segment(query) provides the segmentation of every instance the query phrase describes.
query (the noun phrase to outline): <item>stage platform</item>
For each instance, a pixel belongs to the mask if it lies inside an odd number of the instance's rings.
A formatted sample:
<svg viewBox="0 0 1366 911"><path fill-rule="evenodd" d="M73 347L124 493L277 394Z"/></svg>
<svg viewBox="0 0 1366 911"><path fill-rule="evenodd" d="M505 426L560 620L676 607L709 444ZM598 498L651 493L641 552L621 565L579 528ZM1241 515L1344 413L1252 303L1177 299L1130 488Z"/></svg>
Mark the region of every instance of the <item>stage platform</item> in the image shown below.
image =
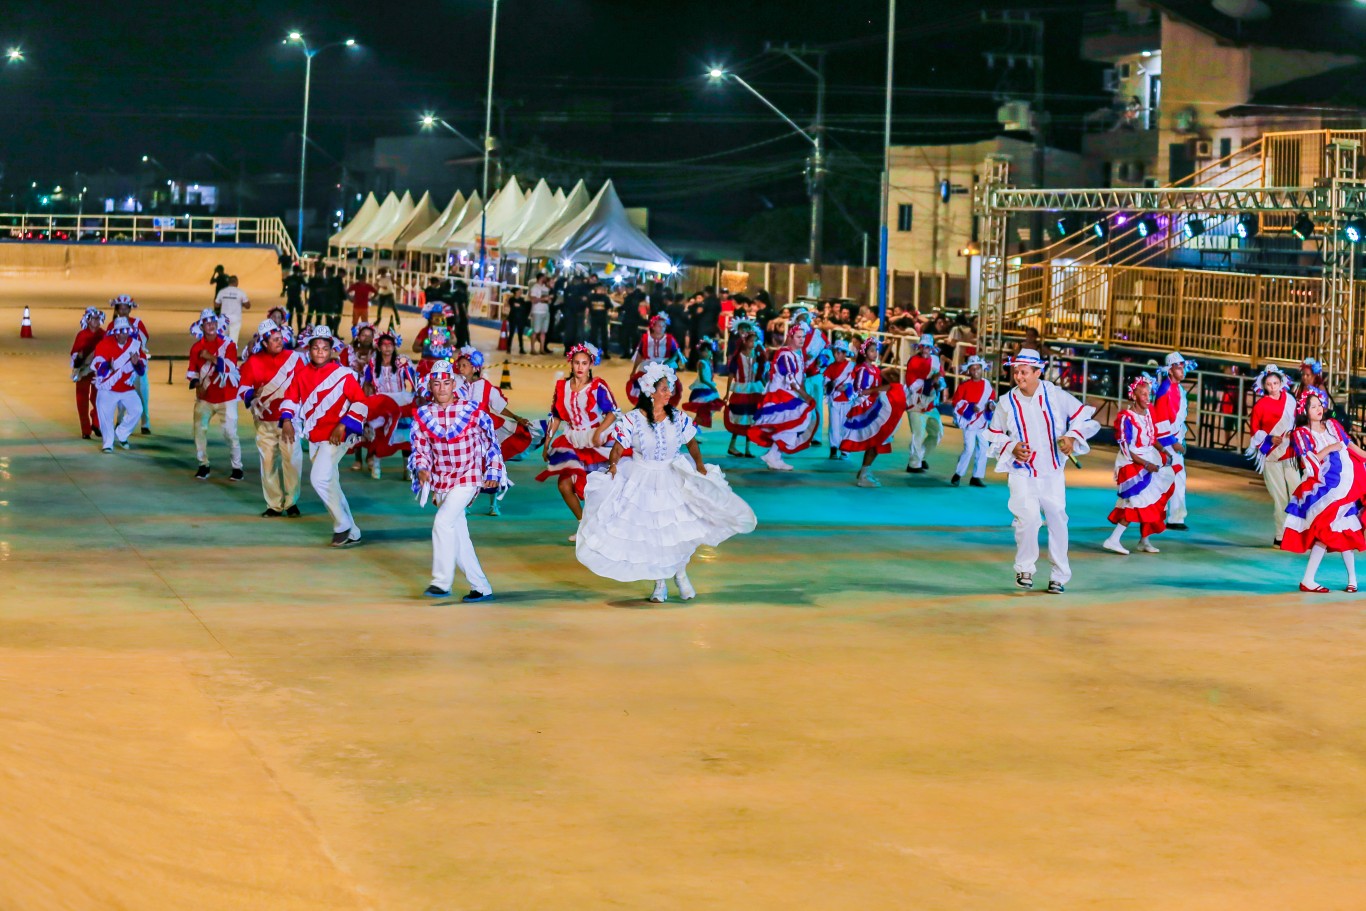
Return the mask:
<svg viewBox="0 0 1366 911"><path fill-rule="evenodd" d="M1071 477L1072 582L1062 597L1014 592L1005 480L989 474L987 490L947 486L959 439L951 429L927 476L903 474L906 429L879 464L882 490L853 488L854 465L804 453L787 476L726 456L723 431L703 434L703 450L758 512L759 529L695 560L696 602L648 605L648 588L595 578L573 560L571 518L553 487L533 482L537 459L516 463L502 518L471 515L472 536L499 600L474 606L426 601L432 510L420 511L396 469L378 481L347 471L342 479L366 538L358 549L331 550L321 504L306 486L301 520L264 520L249 419L242 419L247 482L231 485L217 429L209 434L214 478L195 481L188 389L153 373L151 435L110 456L78 435L66 354L82 309L122 290L0 283L0 687L0 906L26 909L591 909L1054 911L1061 909L1349 909L1366 893L1365 596L1343 595L1341 562L1325 560L1326 597L1296 594L1301 559L1272 550L1269 500L1254 473L1194 468L1189 532L1161 535L1161 555L1105 554L1112 452L1096 450ZM207 286L146 290L154 353L185 353L188 323L209 298ZM512 402L525 415L544 414L558 362L514 356ZM16 338L23 304L32 305L36 340ZM619 360L602 371L620 393L626 370Z"/></svg>

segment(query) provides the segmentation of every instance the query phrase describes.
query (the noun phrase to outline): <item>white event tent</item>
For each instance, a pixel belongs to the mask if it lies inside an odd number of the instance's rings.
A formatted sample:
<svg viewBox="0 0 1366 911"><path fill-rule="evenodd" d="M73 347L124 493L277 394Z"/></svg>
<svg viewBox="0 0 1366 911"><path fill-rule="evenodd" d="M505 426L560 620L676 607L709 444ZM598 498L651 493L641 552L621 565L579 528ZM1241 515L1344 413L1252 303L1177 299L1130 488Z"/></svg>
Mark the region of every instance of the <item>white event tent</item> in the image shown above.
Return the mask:
<svg viewBox="0 0 1366 911"><path fill-rule="evenodd" d="M329 238L329 246L343 246L348 238L362 231L376 215L380 207L373 193L369 193L357 213L347 225Z"/></svg>
<svg viewBox="0 0 1366 911"><path fill-rule="evenodd" d="M556 202L554 195L545 180L541 180L527 198L518 216L516 223L508 228L501 236L500 246L505 256L519 244L525 245L543 233L553 221L561 204Z"/></svg>
<svg viewBox="0 0 1366 911"><path fill-rule="evenodd" d="M359 234L348 239L345 246L359 248L376 248L378 241L396 228L402 225L411 214L414 208L414 202L409 192L405 192L402 198L395 200L392 193L381 206L380 211L372 222Z"/></svg>
<svg viewBox="0 0 1366 911"><path fill-rule="evenodd" d="M473 252L479 249L481 230L486 239L500 239L507 229L514 224L525 202L524 195L514 175L489 203L479 217L475 218L449 238L446 245L448 249L457 249Z"/></svg>
<svg viewBox="0 0 1366 911"><path fill-rule="evenodd" d="M512 257L529 258L532 250L540 239L573 220L587 207L591 200L584 183L581 179L566 198L559 204L551 218L534 231L524 232L503 244L504 254Z"/></svg>
<svg viewBox="0 0 1366 911"><path fill-rule="evenodd" d="M448 228L452 221L464 207L466 200L462 192L457 191L436 219L423 229L399 240L396 244L396 249L415 250L426 240L439 235Z"/></svg>
<svg viewBox="0 0 1366 911"><path fill-rule="evenodd" d="M439 215L431 201L430 193L425 193L405 219L380 235L374 242L374 249L390 251L400 248L400 243L408 237L417 235L430 226Z"/></svg>
<svg viewBox="0 0 1366 911"><path fill-rule="evenodd" d="M539 238L532 247L531 254L535 257L552 257L571 261L601 263L614 263L657 272L668 272L672 266L668 256L632 222L609 179L588 206L577 216Z"/></svg>
<svg viewBox="0 0 1366 911"><path fill-rule="evenodd" d="M443 255L447 252L449 238L477 218L483 207L478 191L474 191L470 196L445 224L428 231L408 244L407 251L432 255Z"/></svg>

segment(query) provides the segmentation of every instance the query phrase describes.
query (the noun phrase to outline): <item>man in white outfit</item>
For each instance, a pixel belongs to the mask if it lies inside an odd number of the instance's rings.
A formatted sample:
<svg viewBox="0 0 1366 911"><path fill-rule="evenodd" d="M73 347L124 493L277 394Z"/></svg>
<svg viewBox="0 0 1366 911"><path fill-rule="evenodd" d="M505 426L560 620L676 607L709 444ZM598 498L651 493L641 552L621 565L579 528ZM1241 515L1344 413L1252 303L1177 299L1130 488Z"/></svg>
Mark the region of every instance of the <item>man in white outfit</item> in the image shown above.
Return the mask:
<svg viewBox="0 0 1366 911"><path fill-rule="evenodd" d="M473 398L456 398L457 378L449 361L438 361L426 380L432 402L417 409L411 435L414 490L425 504L428 495L439 505L432 532L433 550L432 582L423 594L435 598L449 597L457 568L472 588L461 600L468 603L491 600L494 592L483 571L469 535L465 508L479 493L509 486L495 429L489 416Z"/></svg>
<svg viewBox="0 0 1366 911"><path fill-rule="evenodd" d="M1062 594L1071 575L1068 557L1068 519L1066 511L1065 467L1069 457L1089 452L1088 440L1100 429L1093 416L1095 410L1041 377L1046 364L1035 349L1022 349L1010 363L1015 386L996 408L987 431L989 454L997 460L997 472L1008 473L1009 497L1008 506L1013 516L1017 549L1014 567L1017 587L1031 590L1039 551L1038 535L1042 516L1048 527L1048 553L1051 569L1048 593Z"/></svg>
<svg viewBox="0 0 1366 911"><path fill-rule="evenodd" d="M244 309L250 309L250 301L246 293L238 287L238 277L233 275L229 277L229 284L216 294L215 304L221 315L228 320L228 329L225 335L234 345L238 344Z"/></svg>

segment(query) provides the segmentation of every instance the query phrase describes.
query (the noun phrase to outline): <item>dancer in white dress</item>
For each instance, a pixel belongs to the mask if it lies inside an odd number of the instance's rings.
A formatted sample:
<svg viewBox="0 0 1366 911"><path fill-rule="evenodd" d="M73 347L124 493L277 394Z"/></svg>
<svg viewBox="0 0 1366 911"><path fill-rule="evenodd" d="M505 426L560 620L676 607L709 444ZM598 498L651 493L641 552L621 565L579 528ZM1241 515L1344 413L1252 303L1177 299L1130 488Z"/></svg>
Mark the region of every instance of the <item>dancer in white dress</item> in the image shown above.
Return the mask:
<svg viewBox="0 0 1366 911"><path fill-rule="evenodd" d="M655 580L651 602L665 602L668 579L673 578L684 601L697 595L686 574L686 566L699 545L715 546L734 535L753 531L757 523L753 510L731 490L718 466L704 464L696 439L696 428L689 416L668 404L677 380L673 369L660 363L646 366L639 381L640 397L637 407L620 418L619 427L630 448L631 457L621 463L625 448L617 441L609 457L610 472L588 474L582 518L576 536L576 556L580 562L597 575L623 582Z"/></svg>

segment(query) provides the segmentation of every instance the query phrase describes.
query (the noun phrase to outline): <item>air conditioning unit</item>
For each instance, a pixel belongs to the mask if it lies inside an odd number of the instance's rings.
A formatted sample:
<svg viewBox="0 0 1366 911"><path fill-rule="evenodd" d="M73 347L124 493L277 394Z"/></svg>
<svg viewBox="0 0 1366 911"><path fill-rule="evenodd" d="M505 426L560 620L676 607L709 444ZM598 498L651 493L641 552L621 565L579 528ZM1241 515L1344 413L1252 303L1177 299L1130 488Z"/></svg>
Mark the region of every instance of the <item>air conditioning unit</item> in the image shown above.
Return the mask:
<svg viewBox="0 0 1366 911"><path fill-rule="evenodd" d="M1213 142L1208 139L1193 139L1189 141L1189 149L1191 157L1197 160L1208 159L1213 158Z"/></svg>

